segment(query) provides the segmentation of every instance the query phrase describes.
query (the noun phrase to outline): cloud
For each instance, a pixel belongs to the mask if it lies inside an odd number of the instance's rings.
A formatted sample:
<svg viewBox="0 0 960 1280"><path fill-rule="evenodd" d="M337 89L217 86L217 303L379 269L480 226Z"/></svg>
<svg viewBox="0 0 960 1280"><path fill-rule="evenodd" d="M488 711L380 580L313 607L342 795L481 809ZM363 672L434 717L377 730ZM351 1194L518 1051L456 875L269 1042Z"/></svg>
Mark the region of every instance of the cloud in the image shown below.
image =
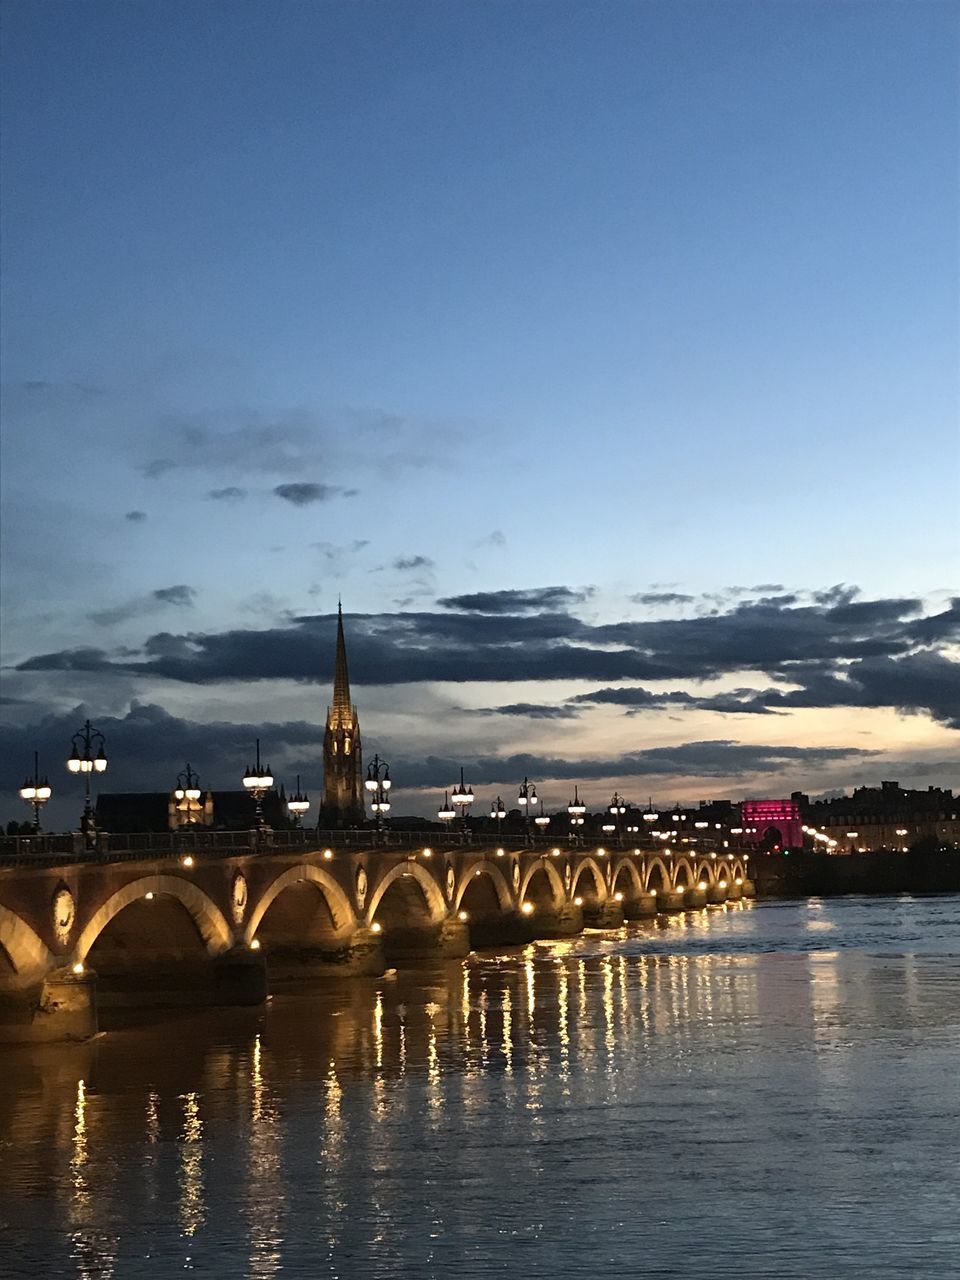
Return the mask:
<svg viewBox="0 0 960 1280"><path fill-rule="evenodd" d="M142 472L145 477L149 479L157 479L173 470L177 469L178 464L175 460L168 458L155 459L148 463L142 468Z"/></svg>
<svg viewBox="0 0 960 1280"><path fill-rule="evenodd" d="M851 610L846 604L796 605L744 602L712 616L592 624L562 610L529 611L535 599L547 606L583 595L566 588L548 588L530 592L501 592L453 598L456 610L351 615L348 626L352 674L356 683L588 681L601 687L572 704L607 703L635 711L690 708L736 714L770 714L798 707L841 706L892 707L922 712L952 727L958 725L957 678L960 667L945 648L960 636L960 601L938 614L918 617L913 599L866 602L871 608ZM139 655L115 655L90 647L36 655L21 662L19 670L106 670L199 684L273 678L322 683L330 679L336 614L296 616L270 628L148 637ZM734 693L704 695L679 686L748 673ZM674 685L666 694L649 688L662 682Z"/></svg>
<svg viewBox="0 0 960 1280"><path fill-rule="evenodd" d="M471 709L466 713L474 715L502 715L528 718L533 719L572 719L577 717L579 713L576 707L569 705L536 704L523 702L493 707Z"/></svg>
<svg viewBox="0 0 960 1280"><path fill-rule="evenodd" d="M167 606L173 606L182 608L192 606L196 594L193 588L183 584L179 584L157 589L147 595L134 598L118 605L90 613L88 617L98 626L114 626L132 619L149 615Z"/></svg>
<svg viewBox="0 0 960 1280"><path fill-rule="evenodd" d="M247 495L247 491L237 486L226 486L208 491L206 495L207 499L215 501L236 502L243 500Z"/></svg>
<svg viewBox="0 0 960 1280"><path fill-rule="evenodd" d="M585 600L589 594L590 590L576 591L566 587L545 587L523 590L503 590L491 592L480 592L439 599L438 604L445 608L461 611L489 614L516 614L568 608Z"/></svg>
<svg viewBox="0 0 960 1280"><path fill-rule="evenodd" d="M272 492L278 497L298 507L325 502L339 496L349 497L357 494L357 490L309 482L283 483L275 486Z"/></svg>
<svg viewBox="0 0 960 1280"><path fill-rule="evenodd" d="M504 533L500 529L495 529L485 536L477 540L473 545L477 549L488 546L495 547L504 547L507 543L507 539Z"/></svg>
<svg viewBox="0 0 960 1280"><path fill-rule="evenodd" d="M133 523L141 523L147 520L147 514L140 510L133 510L126 513L124 517L126 521Z"/></svg>
<svg viewBox="0 0 960 1280"><path fill-rule="evenodd" d="M695 596L672 592L646 592L630 595L630 600L635 603L652 606L675 606L693 603Z"/></svg>
<svg viewBox="0 0 960 1280"><path fill-rule="evenodd" d="M433 569L436 563L428 557L421 555L414 555L407 557L398 557L392 563L392 569L399 571L412 571L424 569Z"/></svg>

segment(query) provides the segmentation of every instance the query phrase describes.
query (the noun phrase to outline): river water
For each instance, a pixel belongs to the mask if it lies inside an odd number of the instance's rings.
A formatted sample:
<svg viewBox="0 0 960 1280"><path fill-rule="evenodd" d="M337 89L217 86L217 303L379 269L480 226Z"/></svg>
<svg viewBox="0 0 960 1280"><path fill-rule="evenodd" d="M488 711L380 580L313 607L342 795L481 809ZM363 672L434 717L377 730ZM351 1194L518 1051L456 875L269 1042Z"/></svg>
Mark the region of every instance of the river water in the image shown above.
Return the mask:
<svg viewBox="0 0 960 1280"><path fill-rule="evenodd" d="M0 1052L0 1277L171 1277L189 1271L212 1277L432 1277L797 1277L960 1277L960 896L741 904L456 962L274 999L264 1010L153 1015L104 1032L89 1045Z"/></svg>

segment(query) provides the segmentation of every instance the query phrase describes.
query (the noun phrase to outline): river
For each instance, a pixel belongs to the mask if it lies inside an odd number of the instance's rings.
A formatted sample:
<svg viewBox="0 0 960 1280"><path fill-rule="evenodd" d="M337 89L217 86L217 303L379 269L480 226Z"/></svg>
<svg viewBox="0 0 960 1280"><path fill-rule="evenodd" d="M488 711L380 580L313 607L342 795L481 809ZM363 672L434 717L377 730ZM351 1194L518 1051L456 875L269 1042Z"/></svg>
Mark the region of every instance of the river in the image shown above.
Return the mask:
<svg viewBox="0 0 960 1280"><path fill-rule="evenodd" d="M89 1280L196 1273L211 1277L435 1278L628 1276L824 1280L960 1276L960 896L743 903L582 936L272 999L266 1009L130 1016L88 1044L0 1051L0 1276Z"/></svg>

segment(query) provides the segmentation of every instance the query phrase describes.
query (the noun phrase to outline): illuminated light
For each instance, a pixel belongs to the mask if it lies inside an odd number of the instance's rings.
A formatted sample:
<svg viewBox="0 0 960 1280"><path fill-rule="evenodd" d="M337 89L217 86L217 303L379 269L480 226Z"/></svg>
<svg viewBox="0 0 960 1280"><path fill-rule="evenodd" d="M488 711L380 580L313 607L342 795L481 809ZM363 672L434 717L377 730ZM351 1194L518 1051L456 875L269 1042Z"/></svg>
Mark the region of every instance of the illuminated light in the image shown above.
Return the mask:
<svg viewBox="0 0 960 1280"><path fill-rule="evenodd" d="M469 919L468 912L464 910L460 910L458 913L458 918L461 922L465 922Z"/></svg>
<svg viewBox="0 0 960 1280"><path fill-rule="evenodd" d="M148 891L145 895L145 900L154 900L154 894L152 891Z"/></svg>
<svg viewBox="0 0 960 1280"><path fill-rule="evenodd" d="M327 848L323 850L323 855L322 855L325 860L330 860L334 857L332 849Z"/></svg>
<svg viewBox="0 0 960 1280"><path fill-rule="evenodd" d="M534 904L528 901L526 901L521 904L521 912L526 915L530 915L535 911Z"/></svg>
<svg viewBox="0 0 960 1280"><path fill-rule="evenodd" d="M477 869L474 873L474 877L479 877L483 874L481 869Z"/></svg>
<svg viewBox="0 0 960 1280"><path fill-rule="evenodd" d="M501 857L505 856L505 850L502 848L498 848L496 851L496 856Z"/></svg>
<svg viewBox="0 0 960 1280"><path fill-rule="evenodd" d="M742 885L743 881L742 877L736 877L735 882L735 884L740 885Z"/></svg>
<svg viewBox="0 0 960 1280"><path fill-rule="evenodd" d="M708 827L709 823L705 821L698 821L694 823L695 828L700 829L704 829Z"/></svg>
<svg viewBox="0 0 960 1280"><path fill-rule="evenodd" d="M730 834L735 835L743 834L743 827L732 827L730 830Z"/></svg>
<svg viewBox="0 0 960 1280"><path fill-rule="evenodd" d="M582 907L583 903L583 898L577 895L574 899L574 905L578 907Z"/></svg>
<svg viewBox="0 0 960 1280"><path fill-rule="evenodd" d="M614 894L614 898L616 902L623 902L623 893L618 891Z"/></svg>
<svg viewBox="0 0 960 1280"><path fill-rule="evenodd" d="M719 880L719 886L722 890L727 888L727 880Z"/></svg>
<svg viewBox="0 0 960 1280"><path fill-rule="evenodd" d="M660 814L653 812L645 812L642 816L644 821L649 822L653 822L658 820Z"/></svg>
<svg viewBox="0 0 960 1280"><path fill-rule="evenodd" d="M422 851L422 855L424 858L428 858L432 856L432 852L433 852L431 848L424 848Z"/></svg>
<svg viewBox="0 0 960 1280"><path fill-rule="evenodd" d="M382 927L379 922L373 922L371 926L371 932L377 934L378 934L382 931Z"/></svg>
<svg viewBox="0 0 960 1280"><path fill-rule="evenodd" d="M710 858L716 859L717 855L718 854L714 851L713 850L710 854Z"/></svg>
<svg viewBox="0 0 960 1280"><path fill-rule="evenodd" d="M558 857L561 855L561 851L558 847L551 850L553 857Z"/></svg>
<svg viewBox="0 0 960 1280"><path fill-rule="evenodd" d="M656 889L652 889L648 891L652 894L650 895L656 897L658 892Z"/></svg>
<svg viewBox="0 0 960 1280"><path fill-rule="evenodd" d="M632 853L636 856L640 856L641 852L640 848L635 848Z"/></svg>
<svg viewBox="0 0 960 1280"><path fill-rule="evenodd" d="M181 859L181 863L185 868L190 868L194 866L195 861L192 855L186 855Z"/></svg>
<svg viewBox="0 0 960 1280"><path fill-rule="evenodd" d="M597 848L597 855L602 857L606 856L607 852L605 848Z"/></svg>
<svg viewBox="0 0 960 1280"><path fill-rule="evenodd" d="M859 836L859 832L855 831L849 831L845 834L847 838L856 838Z"/></svg>
<svg viewBox="0 0 960 1280"><path fill-rule="evenodd" d="M262 947L259 939L255 938L251 940L250 947L251 950L258 950Z"/></svg>
<svg viewBox="0 0 960 1280"><path fill-rule="evenodd" d="M706 882L699 882L697 887L700 891L704 891L707 887Z"/></svg>
<svg viewBox="0 0 960 1280"><path fill-rule="evenodd" d="M72 972L76 975L82 975L84 972L84 966L81 962L73 963Z"/></svg>

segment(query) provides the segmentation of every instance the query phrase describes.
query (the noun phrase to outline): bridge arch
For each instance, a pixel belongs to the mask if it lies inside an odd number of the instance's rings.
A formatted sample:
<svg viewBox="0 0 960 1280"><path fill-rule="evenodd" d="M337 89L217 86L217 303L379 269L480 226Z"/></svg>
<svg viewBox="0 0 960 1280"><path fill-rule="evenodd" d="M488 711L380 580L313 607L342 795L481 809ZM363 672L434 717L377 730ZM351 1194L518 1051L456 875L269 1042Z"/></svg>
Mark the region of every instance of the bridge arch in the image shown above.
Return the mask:
<svg viewBox="0 0 960 1280"><path fill-rule="evenodd" d="M544 899L549 898L549 905L559 907L564 903L566 897L563 882L554 864L541 858L529 867L522 881L518 895L519 904L529 900L536 905L548 905Z"/></svg>
<svg viewBox="0 0 960 1280"><path fill-rule="evenodd" d="M463 874L455 895L454 906L459 909L464 902L465 897L479 879L485 881L485 886L490 885L496 897L501 912L506 913L510 911L513 905L511 892L506 880L499 867L492 863L486 861L469 866Z"/></svg>
<svg viewBox="0 0 960 1280"><path fill-rule="evenodd" d="M616 865L613 870L611 885L613 892L622 891L626 898L632 898L642 893L644 888L639 868L634 860L627 858L623 858Z"/></svg>
<svg viewBox="0 0 960 1280"><path fill-rule="evenodd" d="M673 888L678 891L693 888L698 882L693 865L690 859L686 856L675 859L673 871Z"/></svg>
<svg viewBox="0 0 960 1280"><path fill-rule="evenodd" d="M696 869L696 874L698 882L703 882L709 887L713 885L720 877L717 870L717 864L712 860L705 860L700 862Z"/></svg>
<svg viewBox="0 0 960 1280"><path fill-rule="evenodd" d="M357 919L346 894L342 888L328 872L306 863L288 869L275 879L262 895L256 906L251 912L244 930L244 939L248 943L255 937L258 928L267 912L281 894L297 885L306 884L313 885L322 897L331 918L334 930L339 933L357 924Z"/></svg>
<svg viewBox="0 0 960 1280"><path fill-rule="evenodd" d="M0 960L5 961L0 967L0 986L9 984L16 986L37 978L54 966L56 962L53 955L34 930L16 913L0 905ZM10 970L5 974L1 971L5 968Z"/></svg>
<svg viewBox="0 0 960 1280"><path fill-rule="evenodd" d="M591 895L588 890L583 896L595 897L598 902L604 902L608 896L606 882L600 868L592 858L586 857L579 864L574 872L570 892L572 897L577 895L581 880L586 873L592 881L593 891Z"/></svg>
<svg viewBox="0 0 960 1280"><path fill-rule="evenodd" d="M403 878L411 878L419 888L424 901L427 913L432 921L437 922L443 919L447 913L447 906L441 889L433 875L420 863L412 858L395 866L377 883L370 896L367 912L367 921L373 922L378 909L388 891Z"/></svg>
<svg viewBox="0 0 960 1280"><path fill-rule="evenodd" d="M111 896L91 918L79 937L75 950L76 959L82 962L105 929L126 907L145 898L148 893L167 896L176 899L190 915L207 952L214 957L233 946L233 933L226 919L212 899L192 882L180 876L152 875L130 882Z"/></svg>
<svg viewBox="0 0 960 1280"><path fill-rule="evenodd" d="M645 890L654 892L659 894L668 891L672 888L672 876L665 862L659 857L655 856L650 860L645 869L644 880L644 886Z"/></svg>

